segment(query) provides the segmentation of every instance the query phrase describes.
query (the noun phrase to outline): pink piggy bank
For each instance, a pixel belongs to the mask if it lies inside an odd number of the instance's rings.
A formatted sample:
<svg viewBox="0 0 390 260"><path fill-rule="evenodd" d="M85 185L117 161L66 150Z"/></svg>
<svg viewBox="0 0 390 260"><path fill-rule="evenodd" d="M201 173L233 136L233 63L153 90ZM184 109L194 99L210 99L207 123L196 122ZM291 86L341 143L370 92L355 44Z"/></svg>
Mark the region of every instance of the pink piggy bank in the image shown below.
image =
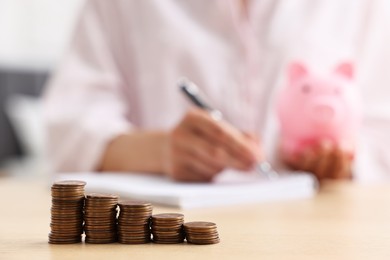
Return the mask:
<svg viewBox="0 0 390 260"><path fill-rule="evenodd" d="M356 136L361 120L359 93L354 84L354 71L352 63L342 63L327 77L321 77L311 74L303 64L299 63L292 63L289 67L288 75L289 79L287 86L281 90L277 99L277 112L280 123L281 131L281 150L284 155L295 155L303 151L307 146L311 146L317 143L321 140L326 139L337 145L341 145L346 143L353 146L355 142Z"/></svg>

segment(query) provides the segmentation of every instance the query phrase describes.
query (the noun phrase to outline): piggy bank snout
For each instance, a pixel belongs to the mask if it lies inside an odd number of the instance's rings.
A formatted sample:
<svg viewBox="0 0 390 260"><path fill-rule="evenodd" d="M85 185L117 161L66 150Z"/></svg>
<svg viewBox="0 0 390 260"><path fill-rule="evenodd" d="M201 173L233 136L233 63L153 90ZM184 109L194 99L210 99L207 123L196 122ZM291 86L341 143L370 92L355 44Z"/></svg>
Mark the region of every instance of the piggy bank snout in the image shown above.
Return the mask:
<svg viewBox="0 0 390 260"><path fill-rule="evenodd" d="M314 107L314 111L315 115L321 118L333 118L335 114L335 108L329 105L320 104L322 105L317 105Z"/></svg>
<svg viewBox="0 0 390 260"><path fill-rule="evenodd" d="M313 102L310 107L309 110L310 116L315 123L324 125L336 121L339 115L338 106L332 102L326 102L321 101L323 102Z"/></svg>

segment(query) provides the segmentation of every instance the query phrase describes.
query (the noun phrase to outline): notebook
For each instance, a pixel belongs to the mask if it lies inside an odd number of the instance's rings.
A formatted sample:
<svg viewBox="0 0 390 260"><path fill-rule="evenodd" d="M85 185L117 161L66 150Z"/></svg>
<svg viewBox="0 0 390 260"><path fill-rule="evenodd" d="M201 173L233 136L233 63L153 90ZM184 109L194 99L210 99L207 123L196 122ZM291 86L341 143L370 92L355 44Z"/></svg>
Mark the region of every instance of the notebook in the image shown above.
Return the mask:
<svg viewBox="0 0 390 260"><path fill-rule="evenodd" d="M309 198L315 195L318 187L317 180L312 175L305 173L281 173L281 176L275 180L267 180L255 173L244 173L228 170L219 175L212 183L179 183L172 181L165 177L144 175L133 173L65 173L56 176L56 180L83 180L87 182L86 188L86 192L93 192L112 193L120 195L121 199L125 198L148 201L155 204L177 207L184 209L204 207L211 207L265 202L296 199Z"/></svg>

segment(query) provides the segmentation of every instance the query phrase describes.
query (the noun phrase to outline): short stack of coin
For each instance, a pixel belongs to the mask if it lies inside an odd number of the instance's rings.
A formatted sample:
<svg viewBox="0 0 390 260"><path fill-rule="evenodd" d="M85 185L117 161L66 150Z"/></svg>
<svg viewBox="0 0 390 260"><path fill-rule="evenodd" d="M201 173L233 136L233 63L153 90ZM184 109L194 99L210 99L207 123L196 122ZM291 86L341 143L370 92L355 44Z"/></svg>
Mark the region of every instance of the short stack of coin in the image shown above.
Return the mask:
<svg viewBox="0 0 390 260"><path fill-rule="evenodd" d="M83 225L84 188L86 183L82 181L59 181L54 183L51 188L52 199L51 218L51 232L49 235L49 243L56 244L63 244L78 243L82 241Z"/></svg>
<svg viewBox="0 0 390 260"><path fill-rule="evenodd" d="M85 222L84 228L86 236L85 241L86 243L103 244L108 243L112 243L117 241L117 234L116 223L118 195L93 193L86 195L85 204L84 220Z"/></svg>
<svg viewBox="0 0 390 260"><path fill-rule="evenodd" d="M118 203L120 211L118 219L118 242L125 244L137 244L148 243L151 241L150 224L150 218L152 214L153 209L151 203L139 201L122 201Z"/></svg>
<svg viewBox="0 0 390 260"><path fill-rule="evenodd" d="M157 214L152 216L151 221L151 229L153 236L153 241L156 243L165 244L169 244L182 243L184 240L183 224L184 222L184 215L175 213L167 213L163 214Z"/></svg>
<svg viewBox="0 0 390 260"><path fill-rule="evenodd" d="M189 243L202 245L209 244L215 244L220 242L216 224L211 222L206 222L201 221L197 222L188 222L184 224L184 230L186 235L186 239Z"/></svg>

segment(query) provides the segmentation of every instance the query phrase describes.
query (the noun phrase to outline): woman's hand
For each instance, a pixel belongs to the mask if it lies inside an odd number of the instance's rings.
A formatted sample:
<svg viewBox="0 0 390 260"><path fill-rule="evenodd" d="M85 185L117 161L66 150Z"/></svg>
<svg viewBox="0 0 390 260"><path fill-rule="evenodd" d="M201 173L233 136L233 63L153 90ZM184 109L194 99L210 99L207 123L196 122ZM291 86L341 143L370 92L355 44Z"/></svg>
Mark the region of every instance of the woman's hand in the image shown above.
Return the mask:
<svg viewBox="0 0 390 260"><path fill-rule="evenodd" d="M206 111L195 109L187 113L180 123L170 131L147 131L134 129L127 133L122 134L116 137L108 144L96 170L112 172L140 172L156 174L164 174L177 181L200 182L211 181L215 175L224 169L229 167L241 170L250 170L256 161L262 158L258 142L253 135L241 132L225 122L221 121L215 121Z"/></svg>
<svg viewBox="0 0 390 260"><path fill-rule="evenodd" d="M307 148L301 153L294 156L290 156L282 155L285 163L295 170L301 170L311 172L320 180L329 179L351 179L352 177L351 167L353 159L353 149L344 148L335 145L327 141L323 141L312 147Z"/></svg>
<svg viewBox="0 0 390 260"><path fill-rule="evenodd" d="M225 168L229 167L241 170L250 170L261 157L260 149L258 144L250 134L244 134L230 125L222 121L216 121L205 111L198 109L194 109L189 111L179 124L169 133L167 145L164 172L174 180L182 181L203 182L211 181L213 177Z"/></svg>

